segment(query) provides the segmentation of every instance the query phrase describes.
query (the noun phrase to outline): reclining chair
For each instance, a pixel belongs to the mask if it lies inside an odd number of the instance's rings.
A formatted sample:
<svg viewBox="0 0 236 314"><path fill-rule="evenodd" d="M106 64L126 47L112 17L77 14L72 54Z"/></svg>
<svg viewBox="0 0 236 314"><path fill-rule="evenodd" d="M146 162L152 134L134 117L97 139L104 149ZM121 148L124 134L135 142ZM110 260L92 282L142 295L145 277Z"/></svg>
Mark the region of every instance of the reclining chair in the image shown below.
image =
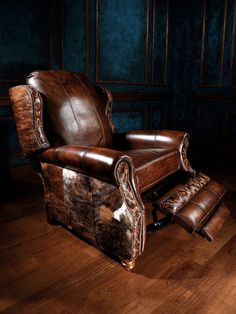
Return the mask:
<svg viewBox="0 0 236 314"><path fill-rule="evenodd" d="M27 80L27 84L11 88L10 92L19 140L24 155L29 158L42 179L45 192L45 207L49 223L60 223L81 237L87 239L100 248L119 258L124 266L129 270L135 266L135 261L144 249L146 234L145 209L142 198L146 191L158 188L162 182L177 172L186 173L188 179L183 183L179 184L157 199L156 206L167 218L149 225L150 230L157 228L167 221L176 222L191 233L196 232L211 241L230 212L222 202L225 188L202 173L196 174L187 160L188 133L168 130L152 131L132 131L125 134L118 134L112 122L112 94L104 88L92 85L84 75L63 71L37 71L30 74Z"/></svg>

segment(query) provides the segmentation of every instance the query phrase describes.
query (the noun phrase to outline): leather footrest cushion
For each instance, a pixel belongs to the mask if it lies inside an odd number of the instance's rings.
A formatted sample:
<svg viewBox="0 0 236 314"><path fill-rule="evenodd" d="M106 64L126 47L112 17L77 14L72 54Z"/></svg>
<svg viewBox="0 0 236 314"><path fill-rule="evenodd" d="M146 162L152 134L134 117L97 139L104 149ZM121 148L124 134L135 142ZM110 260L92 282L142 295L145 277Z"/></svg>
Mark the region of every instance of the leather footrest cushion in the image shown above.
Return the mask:
<svg viewBox="0 0 236 314"><path fill-rule="evenodd" d="M187 204L182 207L176 214L174 218L175 221L182 226L191 233L196 230L200 230L202 227L215 211L216 207L220 202L226 190L222 185L214 181L210 181L189 200Z"/></svg>
<svg viewBox="0 0 236 314"><path fill-rule="evenodd" d="M173 220L184 228L191 233L195 232L195 231L199 233L203 226L207 226L207 222L211 219L212 220L212 224L208 226L204 234L207 238L207 234L213 234L213 231L209 228L213 229L213 222L212 217L221 202L222 198L226 191L224 186L212 180L208 177L202 174L200 174L192 179L179 189L174 191L172 195L168 195L168 199L164 196L160 201L160 208L163 212L163 213L171 215Z"/></svg>
<svg viewBox="0 0 236 314"><path fill-rule="evenodd" d="M217 209L213 216L212 217L203 227L200 232L200 233L210 241L213 241L215 237L215 236L221 228L226 219L230 213L228 209L225 205L226 204L221 204Z"/></svg>

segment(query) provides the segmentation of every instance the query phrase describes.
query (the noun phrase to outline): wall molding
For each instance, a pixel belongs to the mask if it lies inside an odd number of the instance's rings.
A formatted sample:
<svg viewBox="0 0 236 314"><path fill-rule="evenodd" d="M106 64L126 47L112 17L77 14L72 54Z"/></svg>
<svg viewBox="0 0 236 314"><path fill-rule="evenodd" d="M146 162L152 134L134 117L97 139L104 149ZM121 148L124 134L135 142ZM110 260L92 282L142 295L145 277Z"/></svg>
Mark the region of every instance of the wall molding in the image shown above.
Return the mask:
<svg viewBox="0 0 236 314"><path fill-rule="evenodd" d="M144 107L145 108L133 108L129 107L131 108L123 108L125 109L118 108L114 108L112 111L112 113L127 113L138 112L142 114L143 120L143 129L147 129L149 126L149 114L148 109Z"/></svg>
<svg viewBox="0 0 236 314"><path fill-rule="evenodd" d="M226 33L227 13L227 0L224 0L224 10L222 28L222 37L221 41L220 58L220 63L219 78L218 83L214 84L209 84L203 83L204 77L204 69L206 61L205 55L205 51L206 31L206 25L207 5L207 0L204 0L203 14L202 21L202 31L201 48L200 69L200 76L199 87L208 88L220 88L222 87L223 79L223 75L224 55L225 43Z"/></svg>
<svg viewBox="0 0 236 314"><path fill-rule="evenodd" d="M192 94L186 97L190 101L207 102L221 103L225 103L234 104L235 106L236 100L236 95L234 96L228 96L213 94L207 94L203 95L197 94Z"/></svg>
<svg viewBox="0 0 236 314"><path fill-rule="evenodd" d="M86 59L85 64L85 73L89 78L90 60L90 47L89 28L89 0L84 0L85 10L84 26L85 36L85 57ZM64 0L61 0L61 28L60 32L61 42L61 70L63 70L65 69L64 64L64 47L65 39L64 41L65 36L64 27Z"/></svg>
<svg viewBox="0 0 236 314"><path fill-rule="evenodd" d="M4 96L0 97L0 107L10 107L11 105L11 101L9 97L10 96Z"/></svg>
<svg viewBox="0 0 236 314"><path fill-rule="evenodd" d="M156 0L154 0L153 5L153 10L152 39L152 57L151 61L152 67L152 85L155 86L165 86L168 84L167 82L167 78L168 58L168 54L169 34L169 0L166 0L166 21L165 25L166 29L165 38L165 42L163 54L164 54L164 79L159 83L155 82L155 77L154 79L155 71L154 63L155 53L155 35L156 27L155 29L156 11Z"/></svg>
<svg viewBox="0 0 236 314"><path fill-rule="evenodd" d="M95 56L96 54L95 61L95 82L101 84L99 83L108 84L116 84L137 85L147 85L148 83L148 58L149 50L148 52L149 38L148 40L149 32L149 0L146 0L146 29L145 50L145 81L143 82L130 81L114 80L101 80L99 76L99 48L100 50L99 43L99 0L96 0L96 29L95 50Z"/></svg>
<svg viewBox="0 0 236 314"><path fill-rule="evenodd" d="M174 95L171 93L155 93L137 92L112 92L113 99L116 101L124 101L128 100L132 101L153 100L161 101L168 100Z"/></svg>
<svg viewBox="0 0 236 314"><path fill-rule="evenodd" d="M230 63L229 78L231 87L236 88L236 82L234 85L233 78L233 66L235 62L235 43L236 25L236 0L234 0L234 9L233 22L232 39L231 50L230 59Z"/></svg>

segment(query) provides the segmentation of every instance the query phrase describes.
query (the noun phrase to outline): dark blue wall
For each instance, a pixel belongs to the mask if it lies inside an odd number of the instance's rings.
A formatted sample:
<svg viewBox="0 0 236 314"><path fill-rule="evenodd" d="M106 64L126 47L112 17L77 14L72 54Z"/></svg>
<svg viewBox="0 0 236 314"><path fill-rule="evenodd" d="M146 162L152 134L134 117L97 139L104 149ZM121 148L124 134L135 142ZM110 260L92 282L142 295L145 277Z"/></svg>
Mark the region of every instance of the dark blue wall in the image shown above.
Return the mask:
<svg viewBox="0 0 236 314"><path fill-rule="evenodd" d="M9 0L0 2L0 76L0 168L16 166L27 162L21 156L14 123L10 102L8 96L8 87L19 84L24 84L27 74L36 69L61 68L61 9L56 0L46 1L41 1L21 0L19 1Z"/></svg>
<svg viewBox="0 0 236 314"><path fill-rule="evenodd" d="M112 90L114 95L114 121L119 131L144 128L166 128L188 130L196 141L215 144L219 143L232 152L236 146L236 113L235 94L236 90L235 29L235 9L233 0L195 0L190 1L158 0L69 0L59 1L25 0L17 1L9 0L0 2L0 130L1 164L7 167L16 166L25 162L20 155L11 108L7 93L9 87L23 82L28 73L36 69L59 68L86 73L94 83L101 84Z"/></svg>

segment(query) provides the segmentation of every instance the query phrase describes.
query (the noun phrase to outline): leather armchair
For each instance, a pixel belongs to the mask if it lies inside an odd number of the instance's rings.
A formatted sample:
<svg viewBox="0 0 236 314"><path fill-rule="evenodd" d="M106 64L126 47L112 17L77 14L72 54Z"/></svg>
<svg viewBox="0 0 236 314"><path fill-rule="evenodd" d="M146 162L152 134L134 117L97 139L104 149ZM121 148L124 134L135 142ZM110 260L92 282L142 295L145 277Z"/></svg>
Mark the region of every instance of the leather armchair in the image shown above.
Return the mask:
<svg viewBox="0 0 236 314"><path fill-rule="evenodd" d="M23 154L29 158L42 179L45 192L45 207L49 223L59 223L119 258L124 266L130 269L134 267L135 261L144 249L146 236L145 207L142 199L144 192L156 187L165 179L177 172L186 172L189 176L190 182L157 201L161 211L173 220L175 220L191 233L195 231L211 240L228 214L228 210L220 202L225 191L223 187L216 184L207 187L220 196L215 200L206 195L206 186L211 179L201 174L197 176L187 160L187 150L189 137L187 133L169 130L147 131L133 131L118 135L112 122L112 94L100 86L95 86L82 74L63 71L37 71L30 74L27 80L27 84L11 88L10 92L18 135ZM207 199L209 204L203 214L193 207L189 213L189 201L197 192L203 194L202 199ZM190 221L193 215L197 217L194 222Z"/></svg>

